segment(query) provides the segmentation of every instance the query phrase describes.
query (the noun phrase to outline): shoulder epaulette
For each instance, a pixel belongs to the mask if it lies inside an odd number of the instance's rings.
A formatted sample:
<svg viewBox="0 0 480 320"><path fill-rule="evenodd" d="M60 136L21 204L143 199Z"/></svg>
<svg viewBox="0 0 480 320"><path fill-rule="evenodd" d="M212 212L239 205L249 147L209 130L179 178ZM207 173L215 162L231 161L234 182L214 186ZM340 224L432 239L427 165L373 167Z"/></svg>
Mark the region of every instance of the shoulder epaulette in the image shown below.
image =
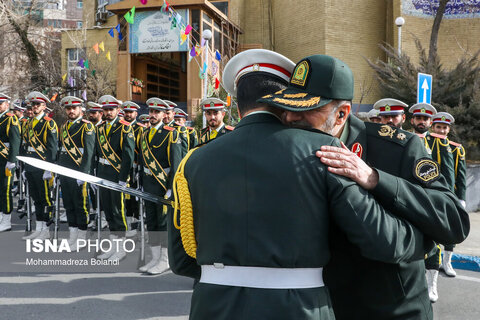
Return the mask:
<svg viewBox="0 0 480 320"><path fill-rule="evenodd" d="M6 115L9 116L13 116L14 114L7 112Z"/></svg>
<svg viewBox="0 0 480 320"><path fill-rule="evenodd" d="M463 146L459 143L453 142L454 141L449 141L450 144L457 147Z"/></svg>
<svg viewBox="0 0 480 320"><path fill-rule="evenodd" d="M208 132L209 128L207 127L201 129L201 133L203 134L207 132Z"/></svg>
<svg viewBox="0 0 480 320"><path fill-rule="evenodd" d="M173 131L176 129L174 128L166 125L165 124L163 128L169 131Z"/></svg>
<svg viewBox="0 0 480 320"><path fill-rule="evenodd" d="M375 123L364 123L367 130L367 135L375 137L402 145L405 145L411 138L417 136L410 132L387 125L379 125Z"/></svg>
<svg viewBox="0 0 480 320"><path fill-rule="evenodd" d="M82 122L89 123L91 123L91 121L87 120L82 118Z"/></svg>
<svg viewBox="0 0 480 320"><path fill-rule="evenodd" d="M194 130L194 128L192 127L185 127L190 130Z"/></svg>
<svg viewBox="0 0 480 320"><path fill-rule="evenodd" d="M46 121L50 121L53 120L53 119L47 116L44 116L44 118Z"/></svg>
<svg viewBox="0 0 480 320"><path fill-rule="evenodd" d="M124 125L129 126L130 124L130 123L122 119L118 121L120 122L119 123L123 124Z"/></svg>
<svg viewBox="0 0 480 320"><path fill-rule="evenodd" d="M444 139L448 138L446 136L434 133L430 133L431 136L437 138Z"/></svg>
<svg viewBox="0 0 480 320"><path fill-rule="evenodd" d="M226 129L230 131L232 131L236 128L235 127L227 125L226 124L225 129Z"/></svg>
<svg viewBox="0 0 480 320"><path fill-rule="evenodd" d="M26 122L30 119L25 118L20 119L25 122Z"/></svg>
<svg viewBox="0 0 480 320"><path fill-rule="evenodd" d="M146 126L146 125L141 123L137 123L138 126L145 128Z"/></svg>

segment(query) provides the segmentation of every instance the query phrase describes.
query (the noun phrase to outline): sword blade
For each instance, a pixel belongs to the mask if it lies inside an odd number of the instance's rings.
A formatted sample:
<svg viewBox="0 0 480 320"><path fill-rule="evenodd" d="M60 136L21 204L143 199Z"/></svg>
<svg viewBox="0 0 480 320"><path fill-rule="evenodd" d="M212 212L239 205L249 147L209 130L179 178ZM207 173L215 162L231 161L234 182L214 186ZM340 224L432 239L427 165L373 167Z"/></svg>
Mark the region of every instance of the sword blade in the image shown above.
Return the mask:
<svg viewBox="0 0 480 320"><path fill-rule="evenodd" d="M25 163L37 168L72 178L84 181L93 184L97 186L116 191L126 193L139 198L156 203L160 203L172 206L172 201L164 199L163 198L150 193L126 187L124 187L117 183L91 175L75 170L34 158L22 156L17 156L17 159Z"/></svg>

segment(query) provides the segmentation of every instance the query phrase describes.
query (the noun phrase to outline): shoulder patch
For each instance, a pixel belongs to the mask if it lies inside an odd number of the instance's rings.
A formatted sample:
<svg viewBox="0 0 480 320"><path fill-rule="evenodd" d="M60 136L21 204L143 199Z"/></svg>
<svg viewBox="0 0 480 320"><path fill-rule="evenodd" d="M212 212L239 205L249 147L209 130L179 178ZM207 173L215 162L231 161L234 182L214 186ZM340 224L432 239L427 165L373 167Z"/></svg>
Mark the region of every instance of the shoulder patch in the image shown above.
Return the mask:
<svg viewBox="0 0 480 320"><path fill-rule="evenodd" d="M450 144L456 147L462 146L460 145L462 144L458 143L452 141L449 141Z"/></svg>
<svg viewBox="0 0 480 320"><path fill-rule="evenodd" d="M89 123L91 123L91 121L87 120L82 118L82 122Z"/></svg>
<svg viewBox="0 0 480 320"><path fill-rule="evenodd" d="M139 126L144 128L147 126L145 124L139 123L135 123Z"/></svg>
<svg viewBox="0 0 480 320"><path fill-rule="evenodd" d="M27 118L22 118L21 121L26 122L30 119Z"/></svg>
<svg viewBox="0 0 480 320"><path fill-rule="evenodd" d="M446 136L434 133L430 133L431 136L437 138L444 139L448 138Z"/></svg>
<svg viewBox="0 0 480 320"><path fill-rule="evenodd" d="M440 171L438 163L429 158L420 158L415 162L413 170L413 174L416 179L421 183L426 186L430 185L433 182L439 179Z"/></svg>
<svg viewBox="0 0 480 320"><path fill-rule="evenodd" d="M163 128L169 131L173 131L176 129L174 128L166 125L165 124Z"/></svg>
<svg viewBox="0 0 480 320"><path fill-rule="evenodd" d="M46 121L50 121L53 119L47 116L44 116L44 118Z"/></svg>
<svg viewBox="0 0 480 320"><path fill-rule="evenodd" d="M230 131L232 131L236 128L235 127L227 125L226 124L225 129L226 129Z"/></svg>
<svg viewBox="0 0 480 320"><path fill-rule="evenodd" d="M14 114L7 112L6 115L11 117L11 116L15 115Z"/></svg>
<svg viewBox="0 0 480 320"><path fill-rule="evenodd" d="M383 140L388 141L402 145L406 145L411 138L416 136L415 134L408 132L404 130L392 127L388 125L379 125L375 123L365 123L366 130L368 136L375 137Z"/></svg>
<svg viewBox="0 0 480 320"><path fill-rule="evenodd" d="M130 124L130 123L122 119L118 121L120 122L119 123L123 124L124 125L129 126Z"/></svg>

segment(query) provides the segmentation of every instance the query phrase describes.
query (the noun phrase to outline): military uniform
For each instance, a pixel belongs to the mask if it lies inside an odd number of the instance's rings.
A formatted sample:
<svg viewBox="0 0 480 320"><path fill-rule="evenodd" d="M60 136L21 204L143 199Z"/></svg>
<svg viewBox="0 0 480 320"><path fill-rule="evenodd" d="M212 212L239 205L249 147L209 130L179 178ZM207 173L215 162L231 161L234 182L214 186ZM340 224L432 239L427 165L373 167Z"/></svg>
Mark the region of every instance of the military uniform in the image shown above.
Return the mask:
<svg viewBox="0 0 480 320"><path fill-rule="evenodd" d="M198 143L198 139L194 128L185 126L184 124L180 124L175 121L175 123L174 127L176 128L180 135L182 139L183 140L187 142L187 146L183 146L185 154L190 150L194 148ZM183 121L187 119L188 115L186 112L179 108L174 109L175 113L174 118L175 120L180 119L177 121Z"/></svg>
<svg viewBox="0 0 480 320"><path fill-rule="evenodd" d="M90 175L95 149L95 127L90 121L83 119L81 115L80 117L74 120L68 120L60 129L60 151L58 159L58 164ZM70 235L69 240L70 249L76 248L77 239L86 240L87 227L89 220L89 204L87 183L82 181L77 181L74 177L60 176L60 180L62 191L63 204L66 212ZM72 96L67 96L61 100L61 105L66 108L69 107L82 107L83 100Z"/></svg>
<svg viewBox="0 0 480 320"><path fill-rule="evenodd" d="M205 143L216 138L224 135L234 130L234 127L226 125L222 121L221 125L217 128L213 129L208 126L204 128L200 131L199 138L199 143ZM215 98L208 98L201 101L200 105L201 105L203 111L212 110L225 110L226 104L222 100Z"/></svg>
<svg viewBox="0 0 480 320"><path fill-rule="evenodd" d="M43 160L48 162L55 163L57 155L58 145L58 127L54 120L43 112L28 121L25 126L25 136L26 141L25 148L25 155L31 157ZM40 237L44 239L49 237L49 229L46 224L51 217L52 212L44 212L46 207L52 205L52 199L50 194L49 185L53 177L51 173L28 165L25 166L26 177L28 181L29 192L34 202L36 218L36 231L29 236L24 237L24 239ZM32 103L48 103L49 99L39 92L32 92L26 98Z"/></svg>
<svg viewBox="0 0 480 320"><path fill-rule="evenodd" d="M386 98L379 100L374 104L373 108L378 111L378 115L380 118L380 123L387 124L397 127L401 129L403 124L405 120L405 110L408 106L407 104L399 100L390 98ZM402 118L397 124L391 117L395 118L401 114Z"/></svg>
<svg viewBox="0 0 480 320"><path fill-rule="evenodd" d="M445 182L440 175L438 165L429 158L416 136L395 127L370 123L364 123L352 115L344 125L340 138L353 152L376 170L379 176L378 183L375 188L369 191L383 207L416 227L433 239L444 239L450 241L462 241L468 235L469 227L468 216L445 186ZM433 316L426 288L423 260L422 256L396 263L382 263L362 254L363 247L353 244L337 220L329 229L331 249L331 260L325 270L325 282L330 289L333 305L337 319L427 319ZM312 110L338 100L350 101L353 94L353 75L347 76L342 72L338 73L338 67L349 70L347 66L338 60L328 56L316 55L305 59L299 63L291 79L291 85L285 90L263 97L258 102L271 104L294 112ZM352 92L351 98L338 95L345 88L351 88ZM432 248L433 242L427 241L416 250L427 250ZM331 68L335 68L333 79L325 76ZM432 231L431 223L441 226L437 229ZM319 106L318 101L326 100ZM339 113L338 119L344 116Z"/></svg>
<svg viewBox="0 0 480 320"><path fill-rule="evenodd" d="M184 155L184 151L181 138L178 132L175 128L165 125L160 121L156 126L148 128L144 131L140 140L141 155L140 156L143 168L143 175L142 177L143 189L159 196L165 196L169 189L171 193L173 177L180 162ZM149 232L149 242L151 246L153 259L139 270L141 271L156 274L162 273L168 269L168 254L166 243L162 237L161 232L167 231L166 213L163 206L147 201L145 204L147 229ZM162 111L166 110L166 103L162 100L158 98L151 98L146 102L150 109L154 109Z"/></svg>
<svg viewBox="0 0 480 320"><path fill-rule="evenodd" d="M97 128L96 145L96 154L98 159L97 176L104 179L120 183L126 186L128 177L133 164L134 157L135 141L134 134L132 129L128 122L121 120L118 116L110 122L106 120L101 123ZM100 197L102 208L105 213L109 226L111 238L115 239L119 237L124 237L127 229L125 210L124 194L119 192L103 189L100 192ZM121 102L110 95L104 95L99 100L99 104L101 104L103 109L112 108L118 108ZM110 251L99 256L99 258L120 259L125 256L125 252L114 252Z"/></svg>
<svg viewBox="0 0 480 320"><path fill-rule="evenodd" d="M20 135L20 125L16 116L8 111L8 105L10 98L4 94L0 93L0 104L6 103L6 110L0 113L0 196L0 231L11 231L11 212L13 208L13 198L12 194L13 174L15 170L16 162L16 158L19 152L21 140Z"/></svg>

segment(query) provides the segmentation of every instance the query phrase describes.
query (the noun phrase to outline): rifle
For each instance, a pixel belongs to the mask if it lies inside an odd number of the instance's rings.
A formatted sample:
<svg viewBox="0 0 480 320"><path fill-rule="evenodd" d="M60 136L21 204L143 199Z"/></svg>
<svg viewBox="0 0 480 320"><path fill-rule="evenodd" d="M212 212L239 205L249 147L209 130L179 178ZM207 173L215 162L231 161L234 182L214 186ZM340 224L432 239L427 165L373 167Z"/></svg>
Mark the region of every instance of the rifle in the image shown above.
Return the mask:
<svg viewBox="0 0 480 320"><path fill-rule="evenodd" d="M31 216L31 202L29 190L28 179L25 179L25 187L26 193L25 197L24 202L26 201L27 208L26 212L24 211L20 214L19 218L22 219L23 219L23 217L27 216L26 230L27 232L31 232L31 221L32 223Z"/></svg>
<svg viewBox="0 0 480 320"><path fill-rule="evenodd" d="M55 175L53 179L54 179L54 188L53 192L54 196L55 199L53 204L45 207L45 213L49 213L47 214L53 213L53 218L51 214L49 217L49 221L47 222L47 226L49 226L53 223L55 227L54 232L54 239L57 239L58 235L59 210L59 199L60 187L60 183L58 175Z"/></svg>

